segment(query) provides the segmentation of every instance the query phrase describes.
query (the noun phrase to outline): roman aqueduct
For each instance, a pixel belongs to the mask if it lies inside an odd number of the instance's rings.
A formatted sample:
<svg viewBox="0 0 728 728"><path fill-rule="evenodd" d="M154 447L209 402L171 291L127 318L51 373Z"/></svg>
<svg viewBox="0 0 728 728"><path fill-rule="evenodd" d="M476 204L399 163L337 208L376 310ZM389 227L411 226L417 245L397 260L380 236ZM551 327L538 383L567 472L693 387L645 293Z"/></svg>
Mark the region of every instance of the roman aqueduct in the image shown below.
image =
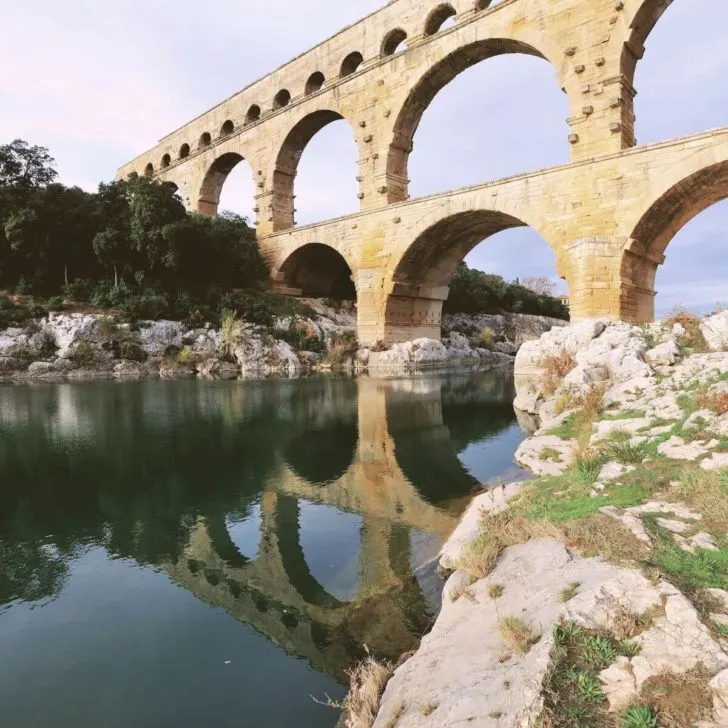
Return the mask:
<svg viewBox="0 0 728 728"><path fill-rule="evenodd" d="M356 294L361 344L402 341L424 336L439 338L441 312L452 274L468 252L486 237L507 228L529 225L556 251L558 272L569 286L573 319L606 315L641 322L654 317L654 278L670 239L692 218L728 194L728 127L648 146L635 146L634 77L647 37L672 0L501 0L391 0L386 6L318 45L194 120L118 171L118 178L144 174L174 185L190 210L215 215L225 179L239 161L248 160L254 174L258 238L279 290L325 297L349 289ZM418 199L408 197L408 159L422 114L439 91L465 69L490 57L512 53L529 54L550 62L570 105L567 134L572 156L568 164ZM326 125L341 118L349 122L359 148L359 212L308 226L295 227L294 186L298 163L307 144Z"/></svg>

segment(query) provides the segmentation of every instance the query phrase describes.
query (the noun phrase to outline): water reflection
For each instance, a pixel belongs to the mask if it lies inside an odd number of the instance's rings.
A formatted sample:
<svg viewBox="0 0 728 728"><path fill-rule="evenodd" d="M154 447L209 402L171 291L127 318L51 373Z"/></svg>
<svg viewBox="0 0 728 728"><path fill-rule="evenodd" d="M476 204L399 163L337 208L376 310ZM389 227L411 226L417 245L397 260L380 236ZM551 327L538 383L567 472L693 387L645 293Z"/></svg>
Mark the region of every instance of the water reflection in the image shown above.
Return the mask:
<svg viewBox="0 0 728 728"><path fill-rule="evenodd" d="M336 679L366 645L375 653L394 658L411 647L426 629L436 606L425 574L417 569L453 526L479 480L498 475L512 459L512 446L521 436L513 421L511 380L500 372L472 376L385 380L309 380L294 382L159 382L0 388L0 585L0 631L17 610L63 598L65 583L89 554L101 548L111 559L126 559L140 566L151 566L207 604L222 608L281 648ZM466 467L458 454L469 449L477 466Z"/></svg>

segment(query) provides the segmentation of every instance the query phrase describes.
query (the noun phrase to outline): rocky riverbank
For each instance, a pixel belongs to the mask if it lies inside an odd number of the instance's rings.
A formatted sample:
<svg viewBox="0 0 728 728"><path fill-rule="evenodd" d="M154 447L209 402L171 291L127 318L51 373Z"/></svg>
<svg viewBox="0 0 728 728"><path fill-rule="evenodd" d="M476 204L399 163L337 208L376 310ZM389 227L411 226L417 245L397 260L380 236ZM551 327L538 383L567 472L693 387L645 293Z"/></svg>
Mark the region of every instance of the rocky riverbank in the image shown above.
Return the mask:
<svg viewBox="0 0 728 728"><path fill-rule="evenodd" d="M143 321L134 326L116 321L112 315L93 313L51 313L21 328L13 327L0 332L0 378L8 380L73 380L107 378L125 379L149 377L176 378L294 377L321 370L339 369L355 373L398 374L433 368L486 368L512 363L521 344L564 322L537 316L504 315L459 316L446 318L443 341L420 339L386 348L359 349L356 339L356 316L353 309L335 309L320 300L307 300L312 316L277 318L269 328L230 318L220 327L189 328L179 321Z"/></svg>
<svg viewBox="0 0 728 728"><path fill-rule="evenodd" d="M534 417L539 430L517 450L516 460L540 477L532 482L500 486L476 498L441 553L440 566L448 575L440 616L417 652L396 667L366 664L355 675L345 726L472 726L576 728L724 728L728 723L728 312L701 321L685 314L644 328L599 319L552 331L520 348L516 363L518 403ZM378 700L369 719L359 720L371 694Z"/></svg>

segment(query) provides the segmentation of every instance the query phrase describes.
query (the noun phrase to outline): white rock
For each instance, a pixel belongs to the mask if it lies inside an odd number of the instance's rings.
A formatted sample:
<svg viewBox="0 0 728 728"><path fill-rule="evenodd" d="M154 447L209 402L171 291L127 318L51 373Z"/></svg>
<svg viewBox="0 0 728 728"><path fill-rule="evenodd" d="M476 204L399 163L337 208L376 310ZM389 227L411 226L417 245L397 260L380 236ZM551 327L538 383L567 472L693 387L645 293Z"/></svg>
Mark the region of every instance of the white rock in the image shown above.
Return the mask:
<svg viewBox="0 0 728 728"><path fill-rule="evenodd" d="M708 458L701 461L700 465L701 469L709 471L716 470L721 470L728 469L728 453L723 452L721 453L714 453Z"/></svg>
<svg viewBox="0 0 728 728"><path fill-rule="evenodd" d="M686 443L684 439L678 436L672 436L670 439L658 446L658 452L662 455L671 459L693 461L702 456L706 455L708 451L702 442L697 441Z"/></svg>
<svg viewBox="0 0 728 728"><path fill-rule="evenodd" d="M671 338L667 341L646 352L645 359L650 366L670 366L675 363L679 355L679 349L674 339Z"/></svg>
<svg viewBox="0 0 728 728"><path fill-rule="evenodd" d="M467 547L481 532L483 515L488 513L493 514L500 513L508 508L508 503L520 494L522 487L522 483L513 483L503 486L499 486L475 497L461 518L453 532L441 549L439 564L444 570L451 570L456 568L460 557Z"/></svg>
<svg viewBox="0 0 728 728"><path fill-rule="evenodd" d="M183 328L180 322L160 320L162 321L143 322L139 331L141 345L145 352L150 355L155 356L162 355L169 346L181 347L183 344Z"/></svg>
<svg viewBox="0 0 728 728"><path fill-rule="evenodd" d="M515 454L515 458L518 463L537 475L557 475L563 473L573 461L575 456L574 444L552 435L542 435L544 436L533 437L521 443Z"/></svg>
<svg viewBox="0 0 728 728"><path fill-rule="evenodd" d="M625 465L615 461L610 461L603 466L599 474L598 479L600 481L612 481L634 470L636 466L632 465Z"/></svg>
<svg viewBox="0 0 728 728"><path fill-rule="evenodd" d="M719 726L728 726L728 670L723 670L714 676L709 685L713 693L713 718Z"/></svg>
<svg viewBox="0 0 728 728"><path fill-rule="evenodd" d="M700 329L709 347L715 351L724 351L728 350L728 310L705 319L701 324Z"/></svg>

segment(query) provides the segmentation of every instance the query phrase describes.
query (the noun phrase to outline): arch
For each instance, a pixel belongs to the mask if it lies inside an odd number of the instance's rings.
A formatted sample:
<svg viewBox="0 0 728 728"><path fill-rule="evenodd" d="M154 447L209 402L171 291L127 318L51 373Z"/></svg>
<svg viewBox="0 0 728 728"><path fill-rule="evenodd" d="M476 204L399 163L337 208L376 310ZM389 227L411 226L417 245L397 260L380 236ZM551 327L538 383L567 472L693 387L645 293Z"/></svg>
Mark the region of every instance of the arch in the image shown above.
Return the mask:
<svg viewBox="0 0 728 728"><path fill-rule="evenodd" d="M260 120L261 116L261 109L259 105L253 104L248 110L246 114L246 122L247 124L256 122Z"/></svg>
<svg viewBox="0 0 728 728"><path fill-rule="evenodd" d="M346 77L355 73L363 63L364 60L361 52L355 51L346 56L341 65L340 72L340 77Z"/></svg>
<svg viewBox="0 0 728 728"><path fill-rule="evenodd" d="M450 18L455 17L457 13L453 6L448 3L443 3L435 8L428 16L424 28L424 36L431 36L437 33L445 22Z"/></svg>
<svg viewBox="0 0 728 728"><path fill-rule="evenodd" d="M131 171L127 176L128 179L133 181L139 178L139 174L135 171Z"/></svg>
<svg viewBox="0 0 728 728"><path fill-rule="evenodd" d="M329 124L344 118L337 112L329 110L320 110L311 113L299 121L288 134L281 147L277 156L273 174L273 191L275 198L273 228L275 232L290 229L294 224L294 181L301 157L307 145L316 134Z"/></svg>
<svg viewBox="0 0 728 728"><path fill-rule="evenodd" d="M184 159L188 157L189 157L190 151L190 145L186 143L184 143L181 147L179 151L179 159Z"/></svg>
<svg viewBox="0 0 728 728"><path fill-rule="evenodd" d="M648 322L654 320L654 288L657 269L665 260L665 252L670 242L681 229L701 213L720 201L728 199L728 159L697 170L670 186L654 199L631 230L626 242L621 271L621 299L622 317L630 320Z"/></svg>
<svg viewBox="0 0 728 728"><path fill-rule="evenodd" d="M333 298L341 300L356 300L356 288L352 278L352 268L344 257L332 247L319 243L311 243L298 248L289 255L280 267L279 276L287 287L301 292L301 295L310 297Z"/></svg>
<svg viewBox="0 0 728 728"><path fill-rule="evenodd" d="M624 111L627 123L633 130L628 144L648 144L701 132L708 128L721 127L728 123L728 89L723 81L728 67L724 59L725 28L728 21L728 5L720 0L695 0L691 3L673 3L668 0L642 0L637 6L621 52L622 73L629 81L630 89Z"/></svg>
<svg viewBox="0 0 728 728"><path fill-rule="evenodd" d="M171 163L171 158L170 154L167 153L163 155L161 162L161 167L164 168L169 167Z"/></svg>
<svg viewBox="0 0 728 728"><path fill-rule="evenodd" d="M198 197L198 203L197 208L200 213L213 216L217 214L222 189L229 175L236 166L245 159L237 152L228 152L216 158L210 166L204 177Z"/></svg>
<svg viewBox="0 0 728 728"><path fill-rule="evenodd" d="M472 249L487 238L506 229L527 226L526 222L505 212L485 209L475 209L452 214L423 229L400 254L391 273L384 317L384 340L386 344L423 337L439 339L441 334L442 307L448 297L450 281L459 265Z"/></svg>
<svg viewBox="0 0 728 728"><path fill-rule="evenodd" d="M382 47L380 53L381 57L389 57L406 48L400 47L407 42L407 34L402 28L396 28L388 33L383 40Z"/></svg>
<svg viewBox="0 0 728 728"><path fill-rule="evenodd" d="M389 180L387 194L389 203L398 202L408 199L408 160L413 147L413 139L424 113L439 92L465 70L489 58L507 54L523 54L549 60L544 53L532 45L513 39L494 38L474 42L462 47L445 57L429 69L412 88L400 110L394 124L392 140L388 154L387 169Z"/></svg>
<svg viewBox="0 0 728 728"><path fill-rule="evenodd" d="M324 74L319 71L312 73L308 79L305 88L305 95L308 96L320 90L323 86L325 82Z"/></svg>
<svg viewBox="0 0 728 728"><path fill-rule="evenodd" d="M146 165L144 172L144 176L150 178L153 176L154 172L154 168L152 163L151 162Z"/></svg>
<svg viewBox="0 0 728 728"><path fill-rule="evenodd" d="M204 132L200 137L198 144L198 148L202 149L207 147L211 145L212 139L210 133Z"/></svg>
<svg viewBox="0 0 728 728"><path fill-rule="evenodd" d="M281 89L274 97L273 107L274 111L288 106L291 100L291 96L290 92L286 89Z"/></svg>
<svg viewBox="0 0 728 728"><path fill-rule="evenodd" d="M223 138L232 134L235 128L233 121L228 119L222 125L220 133L220 137Z"/></svg>
<svg viewBox="0 0 728 728"><path fill-rule="evenodd" d="M474 247L487 238L506 229L527 226L525 222L505 213L492 210L477 209L451 215L440 220L419 234L406 250L398 262L393 277L395 281L438 287L447 286L457 268L466 256Z"/></svg>

